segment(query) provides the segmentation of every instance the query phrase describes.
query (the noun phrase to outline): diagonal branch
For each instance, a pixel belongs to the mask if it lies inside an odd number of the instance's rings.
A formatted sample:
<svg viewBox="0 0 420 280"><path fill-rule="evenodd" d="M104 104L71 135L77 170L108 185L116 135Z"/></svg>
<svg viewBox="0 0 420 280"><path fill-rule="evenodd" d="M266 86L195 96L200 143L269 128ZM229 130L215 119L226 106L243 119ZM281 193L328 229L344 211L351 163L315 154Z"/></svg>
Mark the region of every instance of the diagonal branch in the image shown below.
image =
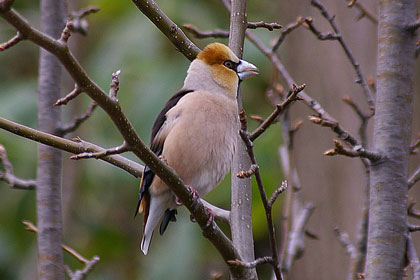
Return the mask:
<svg viewBox="0 0 420 280"><path fill-rule="evenodd" d="M61 136L63 136L67 134L75 131L84 122L92 115L94 111L97 107L97 103L95 102L91 102L87 110L82 114L78 116L77 116L69 123L60 127L58 130L57 134Z"/></svg>
<svg viewBox="0 0 420 280"><path fill-rule="evenodd" d="M71 156L70 159L76 160L93 158L98 159L102 158L106 156L120 154L127 152L131 150L130 146L124 141L123 144L114 148L106 149L102 151L91 153L93 152L86 152Z"/></svg>
<svg viewBox="0 0 420 280"><path fill-rule="evenodd" d="M413 173L408 180L407 186L408 184L408 189L411 189L420 179L420 165Z"/></svg>
<svg viewBox="0 0 420 280"><path fill-rule="evenodd" d="M280 104L277 104L274 110L267 119L262 122L251 134L249 138L252 142L253 141L261 135L278 117L292 102L299 100L298 94L304 89L306 85L304 84L300 86L296 86L294 83L289 91L288 96L286 100Z"/></svg>
<svg viewBox="0 0 420 280"><path fill-rule="evenodd" d="M378 20L376 15L366 8L360 1L356 0L350 0L350 1L347 6L350 8L355 7L361 12L359 16L358 15L357 20L359 20L365 17L367 17L372 23L377 24L378 24Z"/></svg>
<svg viewBox="0 0 420 280"><path fill-rule="evenodd" d="M0 165L4 171L0 171L0 180L2 180L6 182L11 188L16 189L28 190L32 190L36 188L36 180L26 180L16 177L13 172L13 167L9 160L8 159L7 155L6 150L4 146L0 145Z"/></svg>
<svg viewBox="0 0 420 280"><path fill-rule="evenodd" d="M370 151L367 150L361 146L356 146L351 149L345 148L339 141L334 139L334 144L335 148L333 149L327 150L324 154L324 155L329 156L334 156L339 154L342 155L349 157L357 157L364 158L368 159L373 163L377 162L383 158L380 154Z"/></svg>
<svg viewBox="0 0 420 280"><path fill-rule="evenodd" d="M65 266L65 268L71 280L80 280L84 279L87 275L96 265L99 261L101 259L97 256L94 256L91 261L87 259L81 255L76 251L72 248L64 244L61 245L61 246L63 250L64 250L74 257L86 266L82 270L78 270L74 272L70 270L69 266ZM29 221L23 221L24 226L26 230L33 232L38 233L38 229L34 224Z"/></svg>
<svg viewBox="0 0 420 280"><path fill-rule="evenodd" d="M298 17L297 17L296 21L287 25L286 27L282 29L280 35L274 44L272 48L272 52L276 52L276 51L282 43L288 34L292 32L292 31L296 29L304 23L305 19L300 16Z"/></svg>
<svg viewBox="0 0 420 280"><path fill-rule="evenodd" d="M263 21L258 21L260 22L248 22L247 24L247 28L250 29L265 28L269 30L269 31L273 31L275 29L281 29L282 27L283 26L277 23L267 23Z"/></svg>
<svg viewBox="0 0 420 280"><path fill-rule="evenodd" d="M334 16L331 16L322 3L321 3L316 0L312 0L311 3L313 6L320 10L321 14L326 18L331 26L337 37L337 41L339 42L343 49L346 55L350 61L354 68L358 77L357 83L361 84L362 87L369 106L372 111L374 111L374 97L363 75L359 64L353 55L350 49L344 40L336 24L335 23Z"/></svg>
<svg viewBox="0 0 420 280"><path fill-rule="evenodd" d="M170 40L181 53L191 61L193 60L200 51L200 50L183 32L157 5L154 0L131 0L141 12L148 17L159 30Z"/></svg>
<svg viewBox="0 0 420 280"><path fill-rule="evenodd" d="M0 44L0 52L7 50L7 49L12 47L24 39L23 35L19 32L17 32L17 34L12 38L6 42Z"/></svg>

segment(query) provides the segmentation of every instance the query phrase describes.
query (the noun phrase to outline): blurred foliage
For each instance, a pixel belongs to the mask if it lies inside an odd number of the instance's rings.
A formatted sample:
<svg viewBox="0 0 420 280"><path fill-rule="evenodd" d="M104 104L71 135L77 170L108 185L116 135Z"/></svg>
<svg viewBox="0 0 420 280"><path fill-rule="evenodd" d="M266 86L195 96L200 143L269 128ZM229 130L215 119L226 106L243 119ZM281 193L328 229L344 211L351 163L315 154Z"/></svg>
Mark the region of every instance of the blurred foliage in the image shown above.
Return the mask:
<svg viewBox="0 0 420 280"><path fill-rule="evenodd" d="M136 204L139 180L121 170L100 161L91 160L74 162L68 160L69 154L64 153L63 190L64 242L89 258L98 255L101 260L88 279L209 279L213 272L224 272L223 280L229 276L226 267L215 249L202 235L199 227L189 221L189 215L185 209L180 209L177 224L172 222L163 238L156 233L148 257L143 256L138 247L141 236L142 218L132 219ZM146 142L155 117L167 99L182 86L189 62L174 47L135 7L130 1L93 0L77 3L77 9L92 5L100 6L102 11L89 17L89 34L86 38L74 33L70 40L74 51L89 74L103 89L108 90L111 74L118 69L122 69L119 98L126 114ZM36 223L35 192L12 190L4 183L0 183L0 279L34 279L36 274L36 235L24 230L21 221L30 220ZM16 46L0 54L0 100L2 117L36 128L36 120L38 48L29 42L21 42ZM203 30L229 27L229 15L218 1L162 0L158 5L178 24L191 23ZM272 108L264 98L270 75L271 67L267 61L254 47L247 42L244 57L261 68L261 75L243 84L242 88L246 113L267 116ZM276 125L256 142L256 153L268 194L280 184L282 177L277 150L281 140L280 126ZM0 130L0 143L5 146L17 176L24 178L34 178L36 174L36 158L37 144ZM94 114L72 137L77 135L86 140L108 147L120 144L122 139L106 115L99 108ZM268 253L268 244L265 217L258 191L254 187L253 216L254 235L256 240L257 255ZM249 20L276 21L277 6L269 0L249 1ZM226 208L230 208L230 174L220 186L206 197L214 204ZM32 1L17 1L14 7L35 26L39 26L39 7ZM82 112L90 101L87 97L81 96L69 106L63 108L63 122L70 120L75 114ZM16 33L14 29L0 20L0 41L5 41ZM65 263L73 269L81 268L81 264L65 252ZM267 42L274 37L275 31L257 30L257 34ZM72 89L73 81L64 81L62 93L65 94ZM215 40L207 39L196 42L200 48ZM255 121L249 120L250 128L256 127ZM263 267L263 275L268 275L268 267ZM224 232L229 232L227 227L223 225ZM261 9L270 4L270 9ZM276 206L280 209L281 199Z"/></svg>

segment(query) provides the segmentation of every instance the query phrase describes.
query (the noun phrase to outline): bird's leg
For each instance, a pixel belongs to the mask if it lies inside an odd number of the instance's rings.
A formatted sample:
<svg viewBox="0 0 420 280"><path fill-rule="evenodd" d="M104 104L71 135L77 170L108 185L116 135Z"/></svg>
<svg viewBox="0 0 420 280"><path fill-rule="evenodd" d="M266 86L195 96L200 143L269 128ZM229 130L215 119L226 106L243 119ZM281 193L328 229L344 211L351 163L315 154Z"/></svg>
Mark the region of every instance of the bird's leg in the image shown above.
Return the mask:
<svg viewBox="0 0 420 280"><path fill-rule="evenodd" d="M168 163L166 159L163 155L159 155L158 158L166 164L168 165Z"/></svg>

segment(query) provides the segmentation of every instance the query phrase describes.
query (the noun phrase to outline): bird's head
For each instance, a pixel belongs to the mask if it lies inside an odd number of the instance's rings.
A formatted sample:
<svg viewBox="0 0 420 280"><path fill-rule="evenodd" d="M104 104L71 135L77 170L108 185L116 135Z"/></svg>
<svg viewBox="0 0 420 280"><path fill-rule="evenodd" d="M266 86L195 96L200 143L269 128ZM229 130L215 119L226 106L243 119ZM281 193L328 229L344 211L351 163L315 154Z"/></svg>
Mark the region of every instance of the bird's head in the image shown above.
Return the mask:
<svg viewBox="0 0 420 280"><path fill-rule="evenodd" d="M219 43L211 43L204 48L197 56L196 60L191 64L196 64L197 70L207 70L205 72L209 73L211 81L232 95L236 96L239 81L245 80L258 74L258 68L252 64L243 60L240 60L226 45ZM199 69L201 68L207 68L205 69Z"/></svg>

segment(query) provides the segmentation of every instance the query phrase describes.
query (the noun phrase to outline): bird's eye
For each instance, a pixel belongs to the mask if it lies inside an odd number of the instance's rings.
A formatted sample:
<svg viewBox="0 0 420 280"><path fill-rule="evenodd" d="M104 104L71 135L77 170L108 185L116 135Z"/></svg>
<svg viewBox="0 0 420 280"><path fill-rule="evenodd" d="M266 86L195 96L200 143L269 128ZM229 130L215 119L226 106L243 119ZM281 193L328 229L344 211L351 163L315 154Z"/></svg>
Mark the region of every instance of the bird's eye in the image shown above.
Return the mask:
<svg viewBox="0 0 420 280"><path fill-rule="evenodd" d="M233 68L233 62L229 60L225 60L227 61L224 61L223 65L228 68L231 69Z"/></svg>

